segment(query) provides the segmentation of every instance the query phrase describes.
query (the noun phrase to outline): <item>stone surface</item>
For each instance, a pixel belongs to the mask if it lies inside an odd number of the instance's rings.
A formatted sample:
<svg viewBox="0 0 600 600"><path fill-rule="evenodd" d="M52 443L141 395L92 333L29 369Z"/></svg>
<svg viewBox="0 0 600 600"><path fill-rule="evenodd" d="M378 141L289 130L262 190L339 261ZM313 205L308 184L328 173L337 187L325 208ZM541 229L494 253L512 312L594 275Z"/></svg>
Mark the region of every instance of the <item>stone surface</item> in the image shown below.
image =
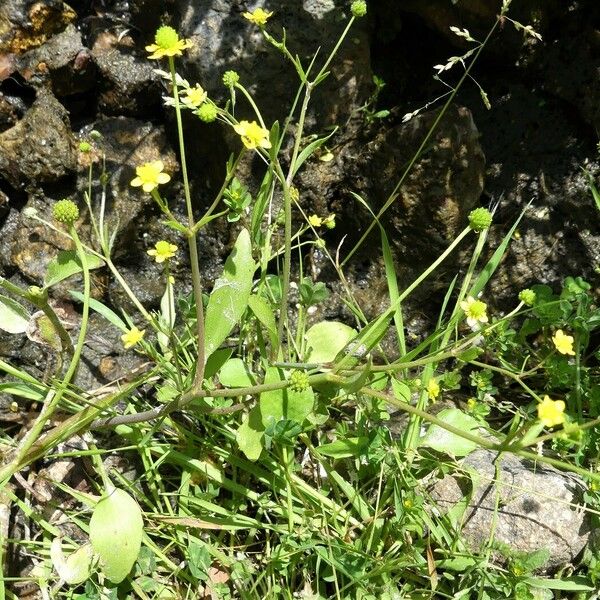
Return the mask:
<svg viewBox="0 0 600 600"><path fill-rule="evenodd" d="M76 166L75 142L71 130L67 111L47 89L40 88L35 101L22 120L11 128L0 134L0 174L14 187L28 186L32 183L52 183L74 173Z"/></svg>
<svg viewBox="0 0 600 600"><path fill-rule="evenodd" d="M469 494L472 482L473 488L468 507L460 520L462 535L473 550L479 550L490 541L490 535L495 541L508 545L513 551L526 552L548 549L550 558L543 569L550 571L572 563L583 549L588 541L591 526L589 518L582 505L582 494L586 486L579 477L564 473L540 463L535 464L510 454L504 454L499 462L499 481L494 484L497 453L486 450L477 450L462 460L456 474L448 475L433 485L429 491L436 510L444 514Z"/></svg>
<svg viewBox="0 0 600 600"><path fill-rule="evenodd" d="M20 53L40 45L54 34L60 32L70 23L74 21L77 15L69 5L59 0L11 0L0 4L0 52Z"/></svg>
<svg viewBox="0 0 600 600"><path fill-rule="evenodd" d="M383 217L383 223L388 225L388 235L402 262L418 268L436 258L465 226L468 213L478 202L484 187L485 159L479 140L479 133L468 108L453 105L448 109L428 143L428 147L417 160L398 189L398 196ZM377 213L394 191L410 161L417 151L437 116L437 110L421 114L405 124L382 130L364 149L349 168L351 174L352 190L368 200L372 210ZM366 210L353 203L338 204L340 214L353 219L359 231L369 218Z"/></svg>
<svg viewBox="0 0 600 600"><path fill-rule="evenodd" d="M17 70L28 83L40 85L49 80L52 86L53 92L59 97L86 91L92 88L95 82L95 70L90 58L90 52L83 44L80 32L73 25L69 25L63 32L53 36L46 42L40 46L27 52L18 58Z"/></svg>
<svg viewBox="0 0 600 600"><path fill-rule="evenodd" d="M93 185L92 192L94 209L99 211L102 189L99 179L101 167L100 158L104 153L108 178L106 194L106 223L110 231L118 229L115 250L117 254L122 250L126 252L131 251L131 241L136 238L135 231L146 220L141 216L155 205L151 195L142 192L140 188L134 188L129 184L135 176L135 168L147 162L163 160L165 172L173 176L178 169L178 163L174 152L167 138L163 127L158 127L149 122L125 117L111 117L87 125L78 131L77 136L79 140L88 140L90 132L94 130L100 133L101 137L94 145L94 151L88 154L79 153L79 176L77 185L78 193L82 194L88 189L88 172L90 161L93 161ZM168 195L170 186L161 186L161 193Z"/></svg>
<svg viewBox="0 0 600 600"><path fill-rule="evenodd" d="M100 30L96 35L91 51L92 57L100 72L102 78L100 87L99 102L99 107L105 114L113 114L138 116L156 113L160 106L162 90L158 82L158 78L153 71L154 65L145 58L144 49L136 46L132 38L127 35L123 36L117 35L96 25Z"/></svg>

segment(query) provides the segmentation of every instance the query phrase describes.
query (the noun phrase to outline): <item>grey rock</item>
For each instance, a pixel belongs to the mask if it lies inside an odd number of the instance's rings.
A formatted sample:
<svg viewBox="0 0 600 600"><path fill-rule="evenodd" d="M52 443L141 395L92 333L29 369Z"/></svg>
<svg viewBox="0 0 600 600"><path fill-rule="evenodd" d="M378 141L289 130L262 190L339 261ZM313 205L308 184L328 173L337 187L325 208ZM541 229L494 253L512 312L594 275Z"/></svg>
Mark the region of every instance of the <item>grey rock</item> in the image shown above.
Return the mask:
<svg viewBox="0 0 600 600"><path fill-rule="evenodd" d="M415 163L399 188L397 197L384 216L383 222L387 224L390 241L403 262L415 267L427 264L444 250L466 224L468 212L478 203L484 185L485 159L479 140L479 134L469 110L463 107L451 106L443 117L431 138L428 148ZM407 123L383 130L365 146L364 150L352 164L352 190L368 200L375 213L383 206L398 184L406 166L415 154L437 116L437 111L431 111L416 117ZM354 203L347 203L339 209L353 215L352 221L360 228L369 215Z"/></svg>
<svg viewBox="0 0 600 600"><path fill-rule="evenodd" d="M83 44L80 32L73 25L69 25L64 31L52 37L41 46L25 53L17 60L17 69L24 79L33 84L42 83L49 79L52 85L52 89L57 96L64 96L89 90L95 85L95 70L90 58L90 52Z"/></svg>
<svg viewBox="0 0 600 600"><path fill-rule="evenodd" d="M586 486L579 477L561 472L542 463L534 464L511 454L504 454L498 462L499 481L495 482L497 452L479 449L460 461L460 469L438 481L429 490L434 509L444 514L467 496L472 482L473 489L468 506L461 520L461 532L468 545L475 551L479 550L490 541L490 537L518 552L532 552L545 549L549 550L549 559L543 569L550 571L572 563L588 542L591 524L582 502L582 494Z"/></svg>
<svg viewBox="0 0 600 600"><path fill-rule="evenodd" d="M67 111L48 90L41 88L35 101L21 121L0 135L0 175L15 187L24 186L31 183L51 183L73 173L76 168L76 154Z"/></svg>
<svg viewBox="0 0 600 600"><path fill-rule="evenodd" d="M120 37L109 31L103 31L97 35L91 50L93 59L99 69L102 79L99 101L99 107L103 113L136 116L149 114L160 106L161 94L161 88L158 82L158 78L153 71L154 65L140 54L140 48L136 48L132 39L128 36Z"/></svg>

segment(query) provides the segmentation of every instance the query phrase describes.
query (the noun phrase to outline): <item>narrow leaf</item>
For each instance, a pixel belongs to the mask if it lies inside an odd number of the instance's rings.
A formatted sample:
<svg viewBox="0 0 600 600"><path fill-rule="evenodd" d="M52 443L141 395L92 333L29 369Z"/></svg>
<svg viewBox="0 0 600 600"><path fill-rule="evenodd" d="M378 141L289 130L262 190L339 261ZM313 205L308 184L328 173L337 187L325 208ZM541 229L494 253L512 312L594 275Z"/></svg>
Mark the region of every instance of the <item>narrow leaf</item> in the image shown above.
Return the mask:
<svg viewBox="0 0 600 600"><path fill-rule="evenodd" d="M336 132L338 128L336 126L331 133L324 137L318 139L314 141L309 144L301 151L296 160L294 167L293 174L295 175L303 163L319 148L333 136Z"/></svg>

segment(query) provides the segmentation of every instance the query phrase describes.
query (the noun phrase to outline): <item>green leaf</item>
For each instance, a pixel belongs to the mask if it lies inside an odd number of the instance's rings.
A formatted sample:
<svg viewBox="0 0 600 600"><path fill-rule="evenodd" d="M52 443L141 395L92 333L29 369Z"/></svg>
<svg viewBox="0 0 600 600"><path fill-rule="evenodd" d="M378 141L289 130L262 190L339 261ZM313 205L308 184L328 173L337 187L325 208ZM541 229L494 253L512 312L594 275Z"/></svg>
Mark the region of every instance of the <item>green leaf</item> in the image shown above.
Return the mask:
<svg viewBox="0 0 600 600"><path fill-rule="evenodd" d="M246 387L255 385L255 381L254 376L249 369L245 362L238 358L233 358L226 362L221 369L218 376L221 384L226 387Z"/></svg>
<svg viewBox="0 0 600 600"><path fill-rule="evenodd" d="M52 541L50 553L52 563L60 578L70 585L77 585L87 580L91 574L93 551L90 544L86 544L80 547L66 558L63 552L61 538L57 537Z"/></svg>
<svg viewBox="0 0 600 600"><path fill-rule="evenodd" d="M420 446L424 446L429 447L437 451L458 457L466 456L478 447L476 443L451 432L437 425L431 424L420 442ZM441 411L436 417L447 424L470 434L477 434L480 424L477 420L458 409L451 408Z"/></svg>
<svg viewBox="0 0 600 600"><path fill-rule="evenodd" d="M318 139L308 144L300 153L297 158L294 166L293 173L295 175L301 166L315 151L332 137L337 131L338 127L336 126L329 135Z"/></svg>
<svg viewBox="0 0 600 600"><path fill-rule="evenodd" d="M46 392L42 386L32 385L34 384L10 382L0 384L0 392L35 401L41 401L46 396Z"/></svg>
<svg viewBox="0 0 600 600"><path fill-rule="evenodd" d="M98 502L94 510L90 521L89 530L90 540L94 550L99 557L104 575L113 583L120 583L129 573L137 559L141 546L143 531L143 522L141 510L136 501L124 490L113 489Z"/></svg>
<svg viewBox="0 0 600 600"><path fill-rule="evenodd" d="M0 329L12 334L20 334L26 331L30 316L25 308L20 304L14 300L6 296L0 295Z"/></svg>
<svg viewBox="0 0 600 600"><path fill-rule="evenodd" d="M259 405L263 426L267 427L274 421L278 421L282 419L291 420L302 423L313 410L315 401L314 392L310 386L304 390L300 391L294 391L289 388L264 392L260 395ZM279 382L285 380L284 375L282 370L275 367L269 367L266 371L264 382L266 384Z"/></svg>
<svg viewBox="0 0 600 600"><path fill-rule="evenodd" d="M176 320L176 314L174 292L173 285L168 277L166 285L165 291L161 299L160 308L159 322L164 330L168 332L172 330ZM157 339L164 353L169 349L169 336L161 330L157 334Z"/></svg>
<svg viewBox="0 0 600 600"><path fill-rule="evenodd" d="M277 326L272 308L268 301L262 297L254 294L248 298L248 304L253 313L258 320L266 329L272 346L276 347L278 343L277 334Z"/></svg>
<svg viewBox="0 0 600 600"><path fill-rule="evenodd" d="M248 414L244 415L242 422L236 433L236 441L239 448L249 460L254 461L258 460L263 449L264 427L262 423L260 407L257 404Z"/></svg>
<svg viewBox="0 0 600 600"><path fill-rule="evenodd" d="M45 287L50 287L71 276L84 271L76 251L60 251L56 257L48 265L46 277L44 283ZM94 269L104 266L104 261L95 255L86 253L85 256L88 269Z"/></svg>
<svg viewBox="0 0 600 600"><path fill-rule="evenodd" d="M163 224L168 227L181 233L186 234L187 234L188 228L184 225L175 220L165 220L167 221L163 221Z"/></svg>
<svg viewBox="0 0 600 600"><path fill-rule="evenodd" d="M95 311L116 327L123 332L127 332L129 329L128 325L112 310L97 300L90 298L88 302L91 310ZM84 295L78 291L69 290L70 295L81 302L84 302Z"/></svg>
<svg viewBox="0 0 600 600"><path fill-rule="evenodd" d="M205 339L205 354L207 358L223 343L238 323L246 310L252 287L255 265L252 255L250 236L246 229L242 229L231 253L226 262L222 276L216 280L213 290L210 296L206 312Z"/></svg>
<svg viewBox="0 0 600 600"><path fill-rule="evenodd" d="M320 363L325 363L333 361L340 351L344 349L350 341L357 336L356 330L342 323L334 321L322 321L309 328L305 335L306 341L306 353L304 359L307 362Z"/></svg>
<svg viewBox="0 0 600 600"><path fill-rule="evenodd" d="M392 390L394 395L397 399L407 403L411 403L411 390L407 383L392 377L391 380Z"/></svg>
<svg viewBox="0 0 600 600"><path fill-rule="evenodd" d="M222 348L224 349L217 350L209 357L206 363L205 371L204 375L206 379L209 379L218 373L219 371L225 363L230 358L233 353L233 348Z"/></svg>
<svg viewBox="0 0 600 600"><path fill-rule="evenodd" d="M360 437L354 437L339 439L333 442L322 445L316 448L317 452L322 455L337 459L363 456L369 444L369 438L365 436Z"/></svg>
<svg viewBox="0 0 600 600"><path fill-rule="evenodd" d="M395 309L389 308L377 318L371 322L360 331L359 335L352 339L348 345L341 350L336 357L335 362L336 370L353 367L377 345L388 331L390 322L395 313Z"/></svg>
<svg viewBox="0 0 600 600"><path fill-rule="evenodd" d="M262 239L261 224L265 213L269 204L273 179L273 172L269 169L265 174L255 201L254 207L252 211L251 224L251 234L252 242L257 245L260 245Z"/></svg>

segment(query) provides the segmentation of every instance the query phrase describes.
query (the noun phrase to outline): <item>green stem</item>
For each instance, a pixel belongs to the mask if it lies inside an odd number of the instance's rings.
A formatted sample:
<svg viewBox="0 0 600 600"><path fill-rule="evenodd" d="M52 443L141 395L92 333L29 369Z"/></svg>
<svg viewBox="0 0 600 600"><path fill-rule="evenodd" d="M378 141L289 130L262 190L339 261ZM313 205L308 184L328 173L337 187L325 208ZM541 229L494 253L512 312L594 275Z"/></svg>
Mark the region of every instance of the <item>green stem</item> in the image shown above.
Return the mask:
<svg viewBox="0 0 600 600"><path fill-rule="evenodd" d="M14 458L9 465L10 477L14 474L34 443L38 440L45 425L52 416L75 374L79 364L87 331L89 312L89 302L91 287L89 270L84 249L75 229L71 224L70 234L75 244L77 253L83 270L84 292L84 298L81 323L78 339L67 371L63 379L55 389L49 391L41 411L29 432L22 441Z"/></svg>
<svg viewBox="0 0 600 600"><path fill-rule="evenodd" d="M193 386L194 391L200 390L202 386L206 359L205 354L205 336L204 313L202 295L202 288L196 235L194 231L195 222L193 212L187 168L182 120L174 58L169 56L169 64L172 81L179 145L180 156L188 221L188 233L187 237L191 266L191 272L197 324L196 332L198 348L196 371Z"/></svg>
<svg viewBox="0 0 600 600"><path fill-rule="evenodd" d="M48 293L47 289L33 287L26 291L5 279L0 276L0 286L8 291L29 302L44 313L50 322L60 339L61 343L62 352L73 355L73 347L71 338L53 309L48 302Z"/></svg>

